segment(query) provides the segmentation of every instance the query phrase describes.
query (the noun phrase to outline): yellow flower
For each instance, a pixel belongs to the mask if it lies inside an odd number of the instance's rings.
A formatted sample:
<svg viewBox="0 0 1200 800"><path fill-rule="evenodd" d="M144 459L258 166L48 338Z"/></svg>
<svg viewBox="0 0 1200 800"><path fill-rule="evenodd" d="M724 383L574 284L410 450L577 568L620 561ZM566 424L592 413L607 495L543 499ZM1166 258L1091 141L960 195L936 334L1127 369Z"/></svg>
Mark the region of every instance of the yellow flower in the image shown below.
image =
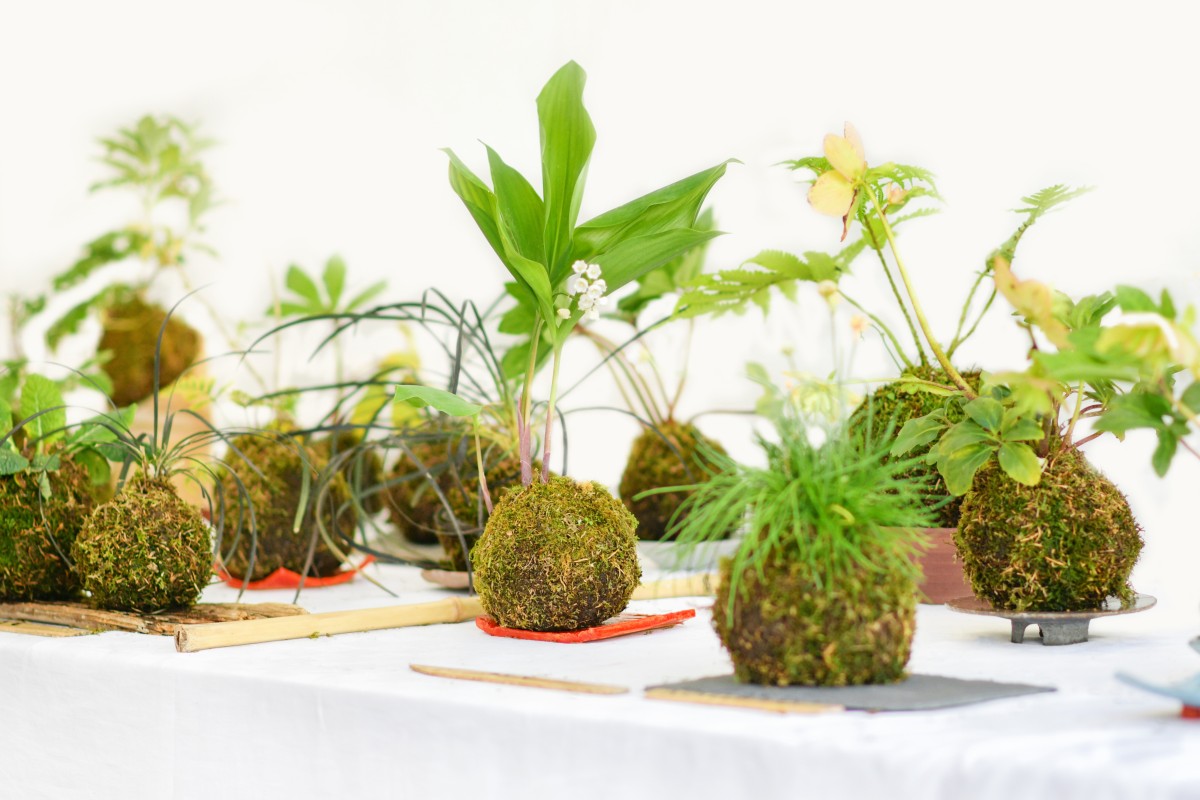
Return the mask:
<svg viewBox="0 0 1200 800"><path fill-rule="evenodd" d="M849 216L857 198L859 183L867 167L863 146L857 131L848 121L844 127L844 136L830 134L825 137L824 144L825 156L833 169L819 176L809 191L808 199L813 208L820 213L832 216L840 216L843 220L843 242L848 234Z"/></svg>

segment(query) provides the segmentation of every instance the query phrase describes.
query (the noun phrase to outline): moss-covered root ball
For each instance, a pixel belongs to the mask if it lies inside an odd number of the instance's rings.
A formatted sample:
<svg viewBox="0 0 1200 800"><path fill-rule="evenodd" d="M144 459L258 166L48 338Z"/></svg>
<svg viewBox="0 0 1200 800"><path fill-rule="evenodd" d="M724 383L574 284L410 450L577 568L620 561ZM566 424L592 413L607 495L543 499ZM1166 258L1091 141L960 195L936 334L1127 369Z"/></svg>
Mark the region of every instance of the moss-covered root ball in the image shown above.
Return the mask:
<svg viewBox="0 0 1200 800"><path fill-rule="evenodd" d="M42 499L37 476L24 472L0 478L0 600L8 601L64 599L79 593L79 581L67 558L72 546L93 506L91 482L86 471L74 462L64 461L60 469L48 475L53 496Z"/></svg>
<svg viewBox="0 0 1200 800"><path fill-rule="evenodd" d="M635 499L637 495L647 490L694 483L705 477L701 461L705 448L722 454L726 451L715 441L706 437L692 424L670 421L655 429L645 429L634 442L619 487L620 498L638 520L637 536L645 540L662 540L666 535L673 516L680 505L688 497L688 492L671 492Z"/></svg>
<svg viewBox="0 0 1200 800"><path fill-rule="evenodd" d="M1015 482L993 463L980 470L964 503L955 542L975 594L998 608L1020 611L1079 611L1099 608L1110 595L1129 601L1134 594L1127 581L1144 543L1125 496L1075 449L1069 447L1055 453L1046 465L1039 485L1030 487Z"/></svg>
<svg viewBox="0 0 1200 800"><path fill-rule="evenodd" d="M849 426L853 433L864 435L870 430L872 436L879 436L893 423L896 434L910 420L924 416L946 406L946 398L927 392L914 390L912 382L898 381L880 387L861 403L851 416ZM927 482L929 506L936 507L937 527L954 528L958 522L962 500L949 494L944 481L934 465L918 464L905 475ZM903 376L948 386L952 383L944 371L926 366L908 369ZM969 385L978 391L981 378L979 370L960 371ZM960 407L953 404L947 409L950 422L959 422L965 416ZM913 450L910 456L923 455L928 452L929 445Z"/></svg>
<svg viewBox="0 0 1200 800"><path fill-rule="evenodd" d="M464 535L461 540L451 524L445 522L445 513L439 512L435 517L437 538L443 549L450 568L457 571L466 571L468 557L463 550L463 539L465 539L469 553L477 542L480 534L479 519L481 512L486 519L487 514L481 497L477 469L473 469L461 478L461 482L455 481L455 485L444 488L451 507ZM497 499L503 491L520 484L521 468L519 457L507 456L487 467L486 472L488 493Z"/></svg>
<svg viewBox="0 0 1200 800"><path fill-rule="evenodd" d="M833 582L820 578L802 558L776 555L767 559L762 575L752 566L741 575L733 608L729 613L730 558L723 561L719 588L713 609L713 625L732 659L738 681L770 685L837 686L896 682L904 677L915 629L916 587L911 578L862 568Z"/></svg>
<svg viewBox="0 0 1200 800"><path fill-rule="evenodd" d="M283 566L297 573L304 571L310 548L315 545L309 577L321 577L335 574L344 562L329 547L317 524L318 514L327 533L335 537L339 529L344 536L353 536L357 516L349 504L349 488L340 472L328 480L321 479L328 462L311 447L303 447L310 469L309 508L297 532L295 528L296 513L301 501L304 465L300 455L300 445L293 439L266 435L246 435L233 438L232 444L241 455L232 454L227 460L229 467L222 476L221 484L225 505L226 539L222 544L224 568L237 579L261 580ZM254 535L250 529L250 509L254 513Z"/></svg>
<svg viewBox="0 0 1200 800"><path fill-rule="evenodd" d="M111 352L111 358L101 366L113 383L112 400L118 406L133 404L152 396L154 388L154 364L159 332L167 312L159 305L149 304L135 295L107 309L98 350ZM159 387L169 386L196 360L200 352L201 340L198 332L173 314L163 334L160 356Z"/></svg>
<svg viewBox="0 0 1200 800"><path fill-rule="evenodd" d="M312 449L327 462L336 456L340 464L339 470L351 491L359 493L358 504L368 514L374 515L383 510L386 504L382 487L386 480L383 460L375 446L363 444L356 432L347 430L311 442Z"/></svg>
<svg viewBox="0 0 1200 800"><path fill-rule="evenodd" d="M583 483L557 476L544 485L536 475L532 485L509 491L499 500L472 555L475 585L485 611L503 626L534 631L570 631L596 626L624 610L642 576L636 552L635 520L623 504L598 483Z"/></svg>
<svg viewBox="0 0 1200 800"><path fill-rule="evenodd" d="M425 477L416 474L417 468L409 458L403 456L397 463L388 477L388 481L395 481L384 494L389 519L398 532L407 540L416 544L433 544L438 541L435 517L444 507ZM443 442L416 442L409 447L425 467L441 477L446 471L447 445ZM445 482L439 477L439 488Z"/></svg>
<svg viewBox="0 0 1200 800"><path fill-rule="evenodd" d="M212 574L213 558L209 528L196 508L182 500L168 483L147 479L137 479L127 484L113 500L93 510L71 550L83 586L96 606L109 609L148 612L194 605Z"/></svg>

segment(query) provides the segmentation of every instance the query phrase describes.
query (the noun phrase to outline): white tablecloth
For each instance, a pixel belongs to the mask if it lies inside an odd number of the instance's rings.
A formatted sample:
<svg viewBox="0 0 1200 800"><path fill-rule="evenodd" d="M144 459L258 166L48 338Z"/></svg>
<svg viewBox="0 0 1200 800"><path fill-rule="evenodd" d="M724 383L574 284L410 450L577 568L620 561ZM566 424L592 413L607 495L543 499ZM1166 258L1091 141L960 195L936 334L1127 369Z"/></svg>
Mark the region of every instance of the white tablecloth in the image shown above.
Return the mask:
<svg viewBox="0 0 1200 800"><path fill-rule="evenodd" d="M387 631L178 654L170 638L118 633L55 640L0 632L0 798L575 798L974 798L1087 798L1200 798L1200 722L1179 719L1179 705L1118 684L1112 674L1121 668L1151 677L1180 678L1200 670L1200 658L1185 645L1200 629L1194 608L1167 608L1094 623L1091 643L1061 648L1010 644L1005 622L959 615L939 607L922 607L911 669L918 672L1053 685L1059 692L941 711L882 714L784 715L645 700L639 690L648 685L728 672L729 665L704 612L679 628L586 645L564 645L489 638L469 623ZM629 696L592 696L447 680L412 673L410 662L620 684L635 689ZM443 596L405 568L372 569L401 599L390 598L366 582L306 592L300 602L312 611L431 600ZM701 599L637 603L637 610L703 607ZM258 592L249 601L290 601L290 592ZM230 600L232 590L212 586L206 600Z"/></svg>

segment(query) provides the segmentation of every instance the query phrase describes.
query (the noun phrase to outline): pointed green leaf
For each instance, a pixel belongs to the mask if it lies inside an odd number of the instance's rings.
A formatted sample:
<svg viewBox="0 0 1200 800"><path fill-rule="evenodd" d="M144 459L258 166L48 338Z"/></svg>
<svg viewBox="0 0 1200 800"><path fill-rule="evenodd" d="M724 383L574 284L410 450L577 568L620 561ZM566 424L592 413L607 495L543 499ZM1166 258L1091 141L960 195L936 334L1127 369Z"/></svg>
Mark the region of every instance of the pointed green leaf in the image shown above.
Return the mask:
<svg viewBox="0 0 1200 800"><path fill-rule="evenodd" d="M99 451L93 448L85 448L76 451L73 455L73 460L80 464L86 471L93 486L104 486L110 484L112 472L109 462Z"/></svg>
<svg viewBox="0 0 1200 800"><path fill-rule="evenodd" d="M1161 477L1166 475L1176 452L1178 444L1178 437L1171 430L1160 430L1157 435L1157 445L1152 456L1152 465L1157 475Z"/></svg>
<svg viewBox="0 0 1200 800"><path fill-rule="evenodd" d="M352 298L346 305L344 310L350 312L355 311L362 307L382 293L387 287L387 281L379 281L368 287Z"/></svg>
<svg viewBox="0 0 1200 800"><path fill-rule="evenodd" d="M595 140L595 131L582 99L586 75L579 65L571 61L558 70L547 83L537 98L542 160L542 193L545 206L545 263L555 275L564 266L571 248L571 238L578 216L587 167Z"/></svg>
<svg viewBox="0 0 1200 800"><path fill-rule="evenodd" d="M942 455L938 458L937 465L939 471L946 483L948 491L955 496L963 495L970 489L976 472L989 461L996 449L993 443L978 442L955 450L950 455Z"/></svg>
<svg viewBox="0 0 1200 800"><path fill-rule="evenodd" d="M444 150L450 159L449 172L451 186L466 206L472 217L497 255L504 261L505 256L499 233L497 203L494 193L449 149Z"/></svg>
<svg viewBox="0 0 1200 800"><path fill-rule="evenodd" d="M1005 441L1015 442L1020 441L1039 441L1045 436L1045 432L1040 424L1036 420L1028 418L1021 418L1006 412L1005 421L1001 431L1001 438Z"/></svg>
<svg viewBox="0 0 1200 800"><path fill-rule="evenodd" d="M499 216L516 251L525 258L545 264L545 211L542 200L534 189L520 173L505 163L493 149L486 146Z"/></svg>
<svg viewBox="0 0 1200 800"><path fill-rule="evenodd" d="M327 261L322 278L326 291L330 310L337 309L344 289L347 269L343 259L339 255L334 255Z"/></svg>
<svg viewBox="0 0 1200 800"><path fill-rule="evenodd" d="M285 275L285 284L289 290L299 297L305 300L315 309L321 309L323 305L318 288L311 278L296 265L290 265Z"/></svg>
<svg viewBox="0 0 1200 800"><path fill-rule="evenodd" d="M981 427L991 432L996 432L1000 430L1004 414L1004 409L1001 403L994 399L986 397L979 397L969 402L963 406L965 413Z"/></svg>
<svg viewBox="0 0 1200 800"><path fill-rule="evenodd" d="M0 475L12 475L23 471L29 467L29 461L18 453L8 447L0 447Z"/></svg>
<svg viewBox="0 0 1200 800"><path fill-rule="evenodd" d="M453 417L476 417L482 410L483 406L469 402L452 393L431 387L405 384L396 387L395 394L395 402L404 402L415 408L431 407L438 411Z"/></svg>
<svg viewBox="0 0 1200 800"><path fill-rule="evenodd" d="M1031 447L1026 444L1014 442L1006 442L1000 446L998 453L998 461L1001 468L1011 477L1018 482L1030 486L1037 485L1040 480L1042 471L1042 464Z"/></svg>
<svg viewBox="0 0 1200 800"><path fill-rule="evenodd" d="M623 241L605 253L595 257L594 262L600 265L610 293L676 257L716 237L720 232L688 229L672 229Z"/></svg>
<svg viewBox="0 0 1200 800"><path fill-rule="evenodd" d="M946 428L947 423L945 413L939 410L928 415L910 420L902 427L893 445L891 452L893 456L903 456L918 448L933 442Z"/></svg>
<svg viewBox="0 0 1200 800"><path fill-rule="evenodd" d="M1181 396L1181 402L1190 410L1194 413L1200 414L1200 381L1191 383Z"/></svg>

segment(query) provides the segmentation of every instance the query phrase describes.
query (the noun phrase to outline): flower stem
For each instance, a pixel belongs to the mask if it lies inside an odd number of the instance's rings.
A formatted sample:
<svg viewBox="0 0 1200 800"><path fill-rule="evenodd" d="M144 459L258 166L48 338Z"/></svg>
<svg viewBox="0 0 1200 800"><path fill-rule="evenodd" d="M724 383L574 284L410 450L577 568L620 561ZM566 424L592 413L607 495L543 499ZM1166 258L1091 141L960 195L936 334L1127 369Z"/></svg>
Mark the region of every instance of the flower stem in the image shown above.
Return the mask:
<svg viewBox="0 0 1200 800"><path fill-rule="evenodd" d="M554 344L550 396L548 405L544 437L541 476L542 484L548 483L552 432L557 397L559 372L563 342L559 341Z"/></svg>
<svg viewBox="0 0 1200 800"><path fill-rule="evenodd" d="M518 417L519 453L521 468L522 485L529 486L532 482L532 434L531 430L532 384L536 370L538 345L540 339L542 323L540 317L535 324L531 339L529 361L522 390L520 411Z"/></svg>
<svg viewBox="0 0 1200 800"><path fill-rule="evenodd" d="M877 254L890 287L896 299L917 348L919 361L921 366L926 366L928 362L923 344L914 324L912 317L895 281L883 252L882 244L876 238L869 225L863 225L864 229L872 244L872 248ZM911 362L904 354L893 334L893 340L896 345L897 352L911 367ZM893 245L893 256L896 252ZM883 221L886 230L887 223Z"/></svg>
<svg viewBox="0 0 1200 800"><path fill-rule="evenodd" d="M950 379L964 394L969 399L974 399L978 396L958 371L954 368L942 347L933 334L931 327L916 294L907 270L897 248L893 231L887 220L885 213L873 193L868 192L878 215L902 281L921 329L929 346L937 360Z"/></svg>

